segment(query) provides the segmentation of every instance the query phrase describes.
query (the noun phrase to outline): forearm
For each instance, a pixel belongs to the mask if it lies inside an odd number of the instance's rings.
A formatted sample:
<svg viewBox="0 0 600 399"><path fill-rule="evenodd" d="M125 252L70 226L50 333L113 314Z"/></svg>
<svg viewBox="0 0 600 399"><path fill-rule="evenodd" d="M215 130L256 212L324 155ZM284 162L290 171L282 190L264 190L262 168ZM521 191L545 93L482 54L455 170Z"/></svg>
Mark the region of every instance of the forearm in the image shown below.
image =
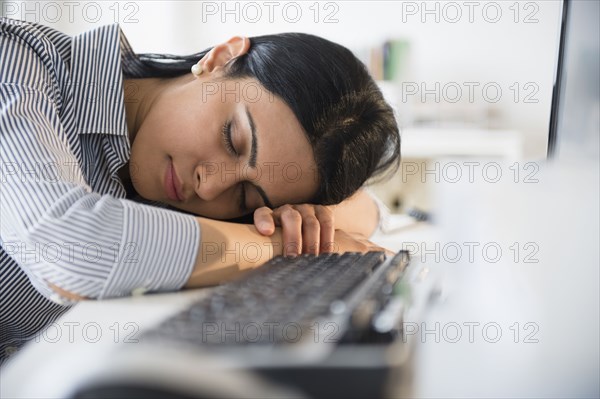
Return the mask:
<svg viewBox="0 0 600 399"><path fill-rule="evenodd" d="M344 230L348 232L361 234L366 237L370 237L378 226L379 217L378 208L376 204L367 192L363 190L359 190L356 194L339 204L332 206L336 229Z"/></svg>
<svg viewBox="0 0 600 399"><path fill-rule="evenodd" d="M183 288L201 287L217 285L239 277L246 272L265 263L272 258L282 254L282 236L279 228L270 236L265 236L258 233L253 225L231 223L197 217L196 220L200 227L201 235L201 240L195 260L192 272ZM65 290L56 285L49 283L52 289L64 297L74 300L89 299Z"/></svg>
<svg viewBox="0 0 600 399"><path fill-rule="evenodd" d="M253 225L238 224L202 218L197 218L201 231L201 241L193 270L185 286L186 288L216 285L238 277L250 270L263 264L275 256L282 254L282 239L280 229L276 229L275 233L271 236L266 236L259 234Z"/></svg>

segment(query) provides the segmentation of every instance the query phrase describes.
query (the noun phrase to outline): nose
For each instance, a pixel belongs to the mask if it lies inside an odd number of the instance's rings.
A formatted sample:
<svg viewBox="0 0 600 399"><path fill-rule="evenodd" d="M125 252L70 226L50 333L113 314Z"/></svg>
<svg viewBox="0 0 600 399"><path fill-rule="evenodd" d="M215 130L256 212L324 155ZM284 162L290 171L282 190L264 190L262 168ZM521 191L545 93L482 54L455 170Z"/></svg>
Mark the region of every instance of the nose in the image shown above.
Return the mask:
<svg viewBox="0 0 600 399"><path fill-rule="evenodd" d="M195 172L195 192L203 201L211 201L216 199L238 182L239 178L238 168L236 163L216 162L203 162L196 167Z"/></svg>

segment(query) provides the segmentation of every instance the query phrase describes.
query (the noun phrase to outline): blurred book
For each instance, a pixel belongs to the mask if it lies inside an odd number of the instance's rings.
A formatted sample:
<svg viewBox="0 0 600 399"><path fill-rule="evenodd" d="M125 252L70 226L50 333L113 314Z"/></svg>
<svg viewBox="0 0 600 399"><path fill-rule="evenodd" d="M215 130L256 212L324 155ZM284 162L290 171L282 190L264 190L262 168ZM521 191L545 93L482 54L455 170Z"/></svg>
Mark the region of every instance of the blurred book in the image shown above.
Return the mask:
<svg viewBox="0 0 600 399"><path fill-rule="evenodd" d="M389 81L400 82L405 79L408 72L408 66L410 55L410 42L404 39L387 40L377 45L355 51L355 53L367 67L373 78L378 81Z"/></svg>
<svg viewBox="0 0 600 399"><path fill-rule="evenodd" d="M401 39L396 39L394 40L388 40L383 43L382 59L383 69L383 80L400 82L406 75L409 57L410 46L408 41Z"/></svg>

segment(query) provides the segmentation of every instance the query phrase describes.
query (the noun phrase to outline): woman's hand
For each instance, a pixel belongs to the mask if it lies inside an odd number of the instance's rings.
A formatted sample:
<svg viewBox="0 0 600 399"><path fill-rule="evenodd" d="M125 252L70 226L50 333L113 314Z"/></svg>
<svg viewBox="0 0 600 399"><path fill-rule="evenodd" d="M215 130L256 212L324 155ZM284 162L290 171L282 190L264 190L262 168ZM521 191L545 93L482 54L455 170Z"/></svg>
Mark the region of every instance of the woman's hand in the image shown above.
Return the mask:
<svg viewBox="0 0 600 399"><path fill-rule="evenodd" d="M302 253L315 254L334 251L334 232L335 228L333 212L328 206L305 204L291 205L287 204L273 210L267 207L258 208L254 213L254 225L262 235L269 236L273 234L276 226L282 227L283 247L283 254L287 256L294 256Z"/></svg>
<svg viewBox="0 0 600 399"><path fill-rule="evenodd" d="M359 233L348 233L342 230L335 230L335 237L334 252L360 252L379 251L384 252L388 255L393 256L393 252L387 249L381 247L368 240L365 236Z"/></svg>
<svg viewBox="0 0 600 399"><path fill-rule="evenodd" d="M254 224L258 231L265 236L273 235L276 226L282 227L283 255L292 256L302 253L315 254L330 252L350 252L387 251L368 240L364 235L356 233L348 233L344 231L335 229L334 215L331 207L307 204L285 205L273 210L267 207L258 208L254 213Z"/></svg>

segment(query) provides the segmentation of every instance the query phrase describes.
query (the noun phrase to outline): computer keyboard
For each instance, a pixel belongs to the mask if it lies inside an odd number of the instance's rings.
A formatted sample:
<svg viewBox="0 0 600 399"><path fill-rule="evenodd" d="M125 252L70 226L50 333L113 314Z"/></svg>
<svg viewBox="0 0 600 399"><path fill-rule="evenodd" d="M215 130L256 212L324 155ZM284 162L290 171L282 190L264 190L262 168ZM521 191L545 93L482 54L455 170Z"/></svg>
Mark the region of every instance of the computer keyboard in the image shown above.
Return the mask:
<svg viewBox="0 0 600 399"><path fill-rule="evenodd" d="M144 333L143 339L165 339L203 345L260 344L264 345L289 344L308 339L329 342L356 341L381 337L372 324L393 296L398 294L393 288L402 276L408 263L408 253L402 251L389 260L382 252L304 255L293 258L277 257L238 280L216 287L209 295L190 305L184 310L168 319L157 327Z"/></svg>
<svg viewBox="0 0 600 399"><path fill-rule="evenodd" d="M278 257L233 281L197 293L205 295L153 328L144 330L137 345L128 345L111 359L109 368L101 375L79 389L72 397L76 399L115 397L287 397L342 398L386 397L386 388L391 378L397 380L401 367L409 361L412 340L403 340L402 327L404 319L411 321L424 284L417 278L425 274L419 264L410 268L408 252L401 251L393 256L385 256L383 252L303 255L294 258ZM216 386L238 390L229 392L214 390Z"/></svg>

